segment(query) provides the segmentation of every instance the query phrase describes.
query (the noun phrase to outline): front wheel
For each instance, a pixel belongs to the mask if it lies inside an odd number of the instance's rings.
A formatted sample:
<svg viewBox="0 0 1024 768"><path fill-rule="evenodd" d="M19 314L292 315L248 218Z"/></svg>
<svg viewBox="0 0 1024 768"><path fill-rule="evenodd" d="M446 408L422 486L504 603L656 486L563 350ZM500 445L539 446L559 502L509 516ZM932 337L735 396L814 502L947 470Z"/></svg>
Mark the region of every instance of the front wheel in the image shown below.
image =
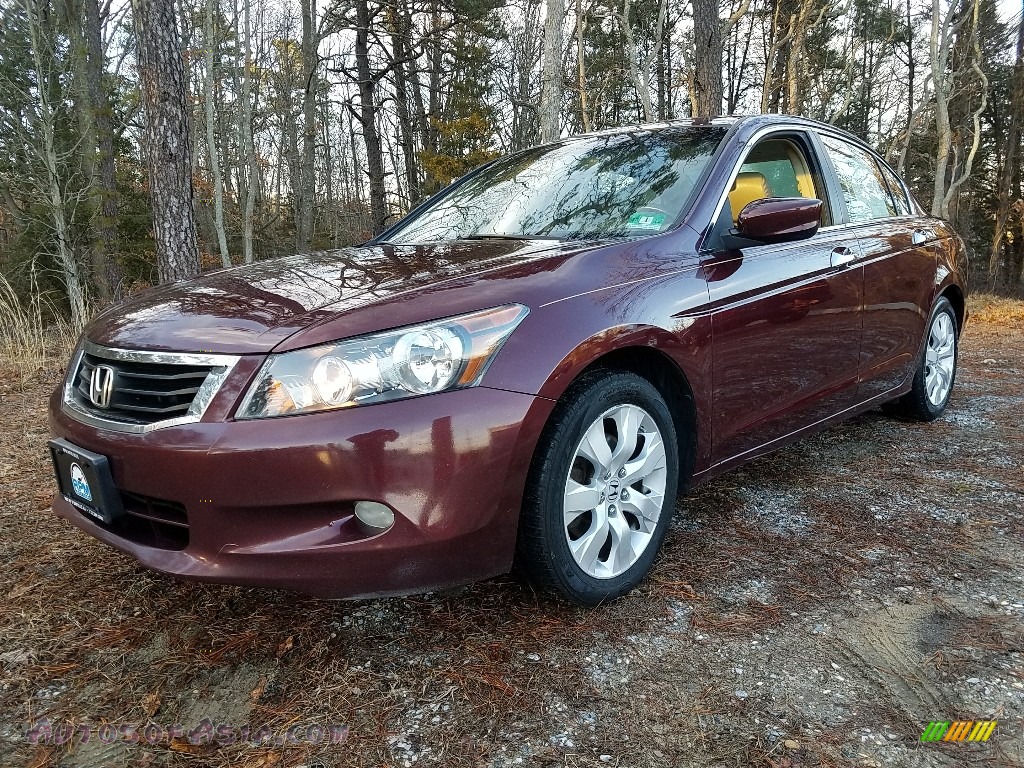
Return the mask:
<svg viewBox="0 0 1024 768"><path fill-rule="evenodd" d="M946 409L954 386L958 356L958 334L956 314L950 302L944 297L940 297L933 310L930 320L924 352L915 375L910 391L896 401L887 409L901 416L926 422L936 420Z"/></svg>
<svg viewBox="0 0 1024 768"><path fill-rule="evenodd" d="M594 605L620 597L636 587L650 570L668 528L678 489L678 442L671 414L662 396L651 383L633 373L602 371L587 373L568 390L545 428L529 473L517 547L517 566L538 586L555 592L580 605Z"/></svg>

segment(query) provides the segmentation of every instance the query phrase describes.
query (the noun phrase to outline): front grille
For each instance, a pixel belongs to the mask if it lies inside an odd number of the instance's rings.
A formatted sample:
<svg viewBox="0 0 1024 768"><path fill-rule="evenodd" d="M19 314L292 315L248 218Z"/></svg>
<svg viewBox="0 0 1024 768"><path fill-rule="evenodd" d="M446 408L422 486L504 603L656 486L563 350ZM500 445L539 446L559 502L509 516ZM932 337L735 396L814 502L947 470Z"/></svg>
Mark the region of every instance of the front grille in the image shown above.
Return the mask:
<svg viewBox="0 0 1024 768"><path fill-rule="evenodd" d="M169 364L107 359L85 352L75 381L74 398L80 406L100 416L137 424L147 424L186 415L211 370L210 366ZM90 385L95 367L100 365L109 366L113 371L113 387L109 406L101 409L94 404L90 396Z"/></svg>
<svg viewBox="0 0 1024 768"><path fill-rule="evenodd" d="M216 393L238 361L239 357L219 354L142 351L106 348L84 340L64 386L64 410L80 421L111 430L140 433L173 425L199 421Z"/></svg>

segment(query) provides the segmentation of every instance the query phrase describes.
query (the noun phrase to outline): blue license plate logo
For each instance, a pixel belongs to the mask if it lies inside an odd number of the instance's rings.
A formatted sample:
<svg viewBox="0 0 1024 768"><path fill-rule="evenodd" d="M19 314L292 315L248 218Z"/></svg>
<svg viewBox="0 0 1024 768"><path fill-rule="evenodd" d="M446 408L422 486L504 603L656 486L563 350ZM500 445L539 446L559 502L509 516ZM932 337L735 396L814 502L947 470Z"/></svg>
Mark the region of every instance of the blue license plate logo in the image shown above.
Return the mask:
<svg viewBox="0 0 1024 768"><path fill-rule="evenodd" d="M93 501L91 489L88 481L83 470L80 465L72 462L70 470L72 489L77 496L86 501Z"/></svg>

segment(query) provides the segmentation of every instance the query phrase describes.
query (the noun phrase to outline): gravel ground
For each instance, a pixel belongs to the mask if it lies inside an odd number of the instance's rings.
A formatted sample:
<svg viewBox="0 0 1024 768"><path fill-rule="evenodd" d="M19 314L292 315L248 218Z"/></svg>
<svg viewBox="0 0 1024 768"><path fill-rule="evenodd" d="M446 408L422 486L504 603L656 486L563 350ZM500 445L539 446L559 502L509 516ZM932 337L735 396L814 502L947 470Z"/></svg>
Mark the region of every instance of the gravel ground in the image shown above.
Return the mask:
<svg viewBox="0 0 1024 768"><path fill-rule="evenodd" d="M591 611L567 607L503 578L450 594L332 604L274 591L186 584L148 572L46 512L53 483L46 455L45 397L61 371L40 369L23 381L8 362L0 386L5 425L0 438L0 592L6 595L0 615L0 766L234 766L633 766L1024 766L1024 436L1020 425L1024 404L1024 303L1002 314L980 311L965 333L959 378L948 415L930 426L893 421L876 410L732 472L682 499L663 555L645 586L613 605ZM342 744L193 744L184 736L150 745L75 739L61 745L29 743L25 724L46 718L54 727L111 724L196 727L204 721L268 727L272 737L293 724L339 725ZM928 721L998 720L987 743L920 743Z"/></svg>

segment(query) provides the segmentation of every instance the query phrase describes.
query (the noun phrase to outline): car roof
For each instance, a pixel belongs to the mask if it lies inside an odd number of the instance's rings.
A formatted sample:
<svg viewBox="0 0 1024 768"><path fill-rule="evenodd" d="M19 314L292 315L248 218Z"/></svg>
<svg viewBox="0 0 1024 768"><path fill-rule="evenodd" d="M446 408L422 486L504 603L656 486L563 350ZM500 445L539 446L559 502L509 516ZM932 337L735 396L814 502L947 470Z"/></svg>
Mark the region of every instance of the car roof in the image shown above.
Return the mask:
<svg viewBox="0 0 1024 768"><path fill-rule="evenodd" d="M735 115L712 117L681 118L651 123L638 123L615 127L562 138L550 143L562 142L591 137L619 134L656 132L660 130L683 127L718 127L734 130L742 128L753 130L771 126L790 127L819 128L838 134L874 152L872 148L861 138L835 126L818 120L801 116L774 113L772 114Z"/></svg>

